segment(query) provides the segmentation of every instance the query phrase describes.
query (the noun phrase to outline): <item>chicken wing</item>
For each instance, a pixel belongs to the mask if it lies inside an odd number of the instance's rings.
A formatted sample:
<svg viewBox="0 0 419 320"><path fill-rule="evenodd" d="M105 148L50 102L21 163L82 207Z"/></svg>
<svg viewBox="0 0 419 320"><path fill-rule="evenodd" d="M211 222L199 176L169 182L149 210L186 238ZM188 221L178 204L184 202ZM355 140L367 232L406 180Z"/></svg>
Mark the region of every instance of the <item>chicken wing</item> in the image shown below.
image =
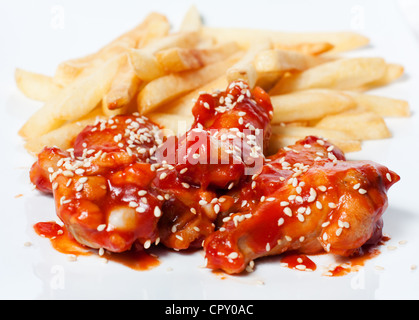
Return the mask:
<svg viewBox="0 0 419 320"><path fill-rule="evenodd" d="M57 214L73 237L80 243L92 248L102 248L114 252L122 252L130 249L133 243L137 241L147 247L158 238L157 223L160 217L164 196L159 190L152 189L151 184L157 174L149 160L160 142L160 128L143 117L137 116L118 116L105 120L98 120L95 125L86 127L75 139L74 148L64 151L54 148L45 148L39 155L30 172L31 180L40 191L53 194L55 201Z"/></svg>
<svg viewBox="0 0 419 320"><path fill-rule="evenodd" d="M241 81L231 82L226 91L211 94L207 93L201 94L193 108L193 112L195 120L189 131L178 140L174 137L168 140L156 152L157 163L174 163L163 168L155 182L156 187L174 196L170 203L163 207L164 214L158 225L162 242L170 248L181 249L198 246L202 247L202 242L208 235L214 231L214 222L219 212L230 204L230 198L219 196L226 190L231 189L238 184L250 173L262 167L264 157L263 152L271 133L270 126L270 121L272 117L272 106L268 96L262 89L257 88L251 92L247 84ZM168 160L164 155L173 156Z"/></svg>
<svg viewBox="0 0 419 320"><path fill-rule="evenodd" d="M259 175L254 176L232 195L239 201L228 210L229 214L224 214L221 227L207 238L204 245L208 268L221 269L228 273L241 273L252 260L263 256L280 254L286 251L295 251L308 254L318 253L324 251L346 256L354 253L364 244L373 238L378 240L382 229L381 217L387 206L387 192L391 185L400 180L399 176L385 167L375 163L366 161L346 161L342 152L324 140L313 137L308 137L294 145L279 151L276 155L268 159Z"/></svg>

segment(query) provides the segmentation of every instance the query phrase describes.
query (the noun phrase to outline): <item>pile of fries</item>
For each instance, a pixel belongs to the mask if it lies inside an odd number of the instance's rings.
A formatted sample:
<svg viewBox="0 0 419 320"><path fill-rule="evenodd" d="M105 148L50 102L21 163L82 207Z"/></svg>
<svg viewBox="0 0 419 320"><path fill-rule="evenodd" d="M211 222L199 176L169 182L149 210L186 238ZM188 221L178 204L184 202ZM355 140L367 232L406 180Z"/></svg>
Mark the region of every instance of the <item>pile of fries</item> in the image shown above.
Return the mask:
<svg viewBox="0 0 419 320"><path fill-rule="evenodd" d="M52 77L18 69L15 75L18 88L29 98L44 102L43 106L32 115L18 133L27 140L25 146L30 153L37 154L46 146L55 146L65 149L70 147L72 139L87 125L92 124L97 118L137 112L144 115L166 128L173 134L181 134L179 122L191 124L193 120L191 110L199 93L225 89L230 80L244 79L251 87L258 86L269 92L274 109L273 130L269 151L273 153L278 149L308 135L316 135L328 139L346 152L360 151L363 140L389 138L391 134L384 120L385 117L410 117L409 105L406 101L366 94L367 90L386 85L398 79L405 71L401 65L390 63L379 57L342 58L339 53L365 46L370 41L363 36L352 32L306 33L288 33L275 31L240 29L216 28L204 26L199 13L194 6L185 15L179 30L172 30L166 16L156 13L149 14L142 23L91 55L61 63Z"/></svg>

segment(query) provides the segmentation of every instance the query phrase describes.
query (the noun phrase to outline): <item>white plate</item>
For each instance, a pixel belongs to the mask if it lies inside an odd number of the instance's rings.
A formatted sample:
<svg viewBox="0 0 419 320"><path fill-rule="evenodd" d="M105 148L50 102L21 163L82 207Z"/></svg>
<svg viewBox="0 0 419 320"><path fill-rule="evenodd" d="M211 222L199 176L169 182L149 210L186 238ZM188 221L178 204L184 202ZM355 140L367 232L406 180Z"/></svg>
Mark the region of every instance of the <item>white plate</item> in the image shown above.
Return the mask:
<svg viewBox="0 0 419 320"><path fill-rule="evenodd" d="M32 227L35 222L55 219L52 199L32 190L29 183L28 170L34 159L24 152L17 130L40 104L26 99L16 88L13 77L14 68L19 67L50 75L60 61L93 52L106 43L142 20L146 14L154 10L166 14L176 27L192 1L75 1L69 2L47 1L22 1L1 1L0 40L2 47L0 58L0 99L2 152L0 158L1 177L0 272L0 299L76 299L332 299L419 299L419 270L411 270L411 265L419 265L419 209L416 192L419 173L416 163L419 153L416 146L419 136L418 131L419 46L392 1L354 1L271 1L267 0L231 2L221 1L202 1L196 3L208 26L235 26L299 31L352 30L360 32L371 38L371 46L350 54L354 56L383 56L389 61L404 64L407 73L400 81L376 91L380 94L409 100L414 115L408 119L388 119L388 124L394 135L392 139L364 143L363 151L347 155L352 159L370 159L381 163L400 174L402 180L389 191L390 205L384 217L384 230L391 238L386 245L397 247L393 251L384 246L379 256L367 262L361 271L341 277L324 277L322 273L332 257L323 256L314 259L319 268L314 272L300 272L281 267L276 259L256 263L256 272L247 275L222 277L200 267L203 263L202 252L190 253L161 252L161 265L149 271L138 272L112 262L105 264L97 257L80 257L77 262L69 262L66 256L53 250L48 241L36 235ZM24 242L31 242L32 246L24 246Z"/></svg>

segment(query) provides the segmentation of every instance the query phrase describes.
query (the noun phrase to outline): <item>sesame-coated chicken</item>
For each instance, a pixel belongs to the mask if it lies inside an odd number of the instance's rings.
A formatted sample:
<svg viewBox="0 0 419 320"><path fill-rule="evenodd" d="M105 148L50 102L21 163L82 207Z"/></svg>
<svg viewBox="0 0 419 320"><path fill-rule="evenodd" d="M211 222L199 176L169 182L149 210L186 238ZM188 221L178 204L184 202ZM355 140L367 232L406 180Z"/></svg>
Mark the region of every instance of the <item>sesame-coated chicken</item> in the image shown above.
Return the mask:
<svg viewBox="0 0 419 320"><path fill-rule="evenodd" d="M370 240L379 241L382 229L382 215L387 206L387 191L391 185L399 180L399 176L385 167L369 161L346 161L341 151L324 140L314 137L307 137L294 145L283 149L267 160L260 174L255 175L238 190L233 191L232 196L237 200L235 205L222 215L222 226L206 239L204 246L208 268L221 269L228 273L240 273L254 259L269 255L276 255L288 251L296 251L300 253L313 254L325 251L346 256L353 254L363 245Z"/></svg>
<svg viewBox="0 0 419 320"><path fill-rule="evenodd" d="M47 147L38 156L38 160L33 164L30 174L31 180L40 191L53 194L55 201L57 214L73 237L81 244L93 248L100 248L115 252L127 251L137 241L147 247L158 239L157 223L161 215L161 208L165 195L150 187L156 174L149 161L157 146L161 143L160 128L142 116L118 116L105 120L98 120L95 125L86 127L75 139L74 148L65 151Z"/></svg>
<svg viewBox="0 0 419 320"><path fill-rule="evenodd" d="M178 249L185 249L191 247L201 247L204 239L215 230L214 222L220 211L231 205L231 198L222 196L225 192L244 181L246 176L255 172L262 167L264 156L263 152L271 134L270 123L272 116L272 106L269 98L263 90L258 88L251 91L246 83L241 81L231 82L226 91L211 94L207 93L201 94L194 106L193 113L195 120L189 131L177 140L176 138L169 139L156 152L157 163L175 163L159 173L160 177L155 184L158 188L176 196L163 209L164 214L159 223L161 241L168 247ZM173 155L172 159L163 158L164 154Z"/></svg>
<svg viewBox="0 0 419 320"><path fill-rule="evenodd" d="M193 108L194 123L182 137L163 137L160 128L145 117L137 114L98 119L95 124L87 127L75 138L71 149L61 150L55 147L46 147L39 155L30 172L31 181L40 191L54 195L57 214L69 232L79 243L88 247L113 252L129 251L132 247L148 249L154 242L176 250L204 247L208 268L221 269L230 274L240 273L260 257L292 251L308 254L327 252L347 256L357 253L364 244L378 242L382 233L382 215L387 207L387 190L401 178L382 165L367 161L347 161L342 151L324 139L312 136L307 137L267 158L264 154L271 134L272 106L268 95L260 88L251 89L244 81L234 81L223 92L202 93Z"/></svg>

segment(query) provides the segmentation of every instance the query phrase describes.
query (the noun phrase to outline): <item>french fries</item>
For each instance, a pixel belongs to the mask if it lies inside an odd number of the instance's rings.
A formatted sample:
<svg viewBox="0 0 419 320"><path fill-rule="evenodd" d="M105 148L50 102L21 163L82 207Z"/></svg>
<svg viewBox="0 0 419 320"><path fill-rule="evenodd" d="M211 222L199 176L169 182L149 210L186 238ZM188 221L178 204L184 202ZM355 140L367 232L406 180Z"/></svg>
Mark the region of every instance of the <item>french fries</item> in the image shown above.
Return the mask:
<svg viewBox="0 0 419 320"><path fill-rule="evenodd" d="M16 84L19 90L27 97L34 100L41 101L46 101L52 98L58 94L62 89L62 87L58 85L53 81L52 77L31 72L20 69L15 69L15 78Z"/></svg>
<svg viewBox="0 0 419 320"><path fill-rule="evenodd" d="M274 109L274 113L272 123L276 124L284 122L289 122L311 120L320 119L328 115L335 114L346 111L355 107L356 103L347 95L338 91L329 89L310 89L281 95L271 96L271 101Z"/></svg>
<svg viewBox="0 0 419 320"><path fill-rule="evenodd" d="M383 58L349 58L347 59L341 59L319 65L299 73L284 77L279 81L271 91L271 94L282 94L302 90L315 88L348 89L354 89L358 88L380 79L384 76L387 66Z"/></svg>
<svg viewBox="0 0 419 320"><path fill-rule="evenodd" d="M409 103L404 100L396 99L374 95L367 94L354 92L350 92L346 91L345 94L350 95L353 100L356 104L356 109L364 111L370 111L379 115L383 117L408 117L411 115Z"/></svg>
<svg viewBox="0 0 419 320"><path fill-rule="evenodd" d="M245 80L249 85L251 89L255 86L257 79L257 72L253 62L256 56L261 52L266 50L270 50L272 46L270 40L261 38L257 41L251 45L249 49L241 59L237 63L227 70L226 75L228 81L230 82L236 80Z"/></svg>
<svg viewBox="0 0 419 320"><path fill-rule="evenodd" d="M353 50L364 46L369 43L369 39L359 34L351 32L327 32L319 33L309 32L303 33L260 30L252 29L203 27L202 31L204 35L214 37L218 42L231 41L237 41L241 47L245 49L249 48L252 43L256 42L261 38L266 38L270 39L274 46L285 46L292 47L307 43L311 44L320 42L332 45L334 47L329 52L337 53L339 52Z"/></svg>
<svg viewBox="0 0 419 320"><path fill-rule="evenodd" d="M103 111L105 115L108 110L113 110L120 109L128 105L136 95L137 92L140 85L141 81L136 75L133 69L129 63L127 54L123 59L124 59L113 80L108 92L103 96L102 101Z"/></svg>
<svg viewBox="0 0 419 320"><path fill-rule="evenodd" d="M146 114L156 109L161 105L170 101L182 95L207 83L222 75L237 59L236 57L231 57L229 59L211 64L197 70L188 71L181 74L171 74L161 77L150 82L140 91L137 102L140 114Z"/></svg>
<svg viewBox="0 0 419 320"><path fill-rule="evenodd" d="M344 132L350 135L353 139L364 140L383 139L391 137L391 133L388 128L383 118L378 115L371 112L363 112L354 111L350 112L327 116L320 120L315 126L315 128L337 130Z"/></svg>
<svg viewBox="0 0 419 320"><path fill-rule="evenodd" d="M241 79L247 81L251 87L259 86L270 93L274 112L272 122L271 152L308 135L316 135L328 139L347 152L359 151L364 140L390 138L391 133L385 122L385 117L410 117L410 109L407 101L366 93L370 89L391 84L405 73L402 65L388 62L380 57L368 57L342 58L338 53L359 48L369 43L369 39L359 34L351 32L300 33L232 28L217 28L205 26L196 7L192 6L185 15L178 30L172 30L166 16L152 12L141 23L92 54L62 62L51 77L20 69L15 70L16 87L28 98L44 102L43 106L34 112L18 133L26 140L25 148L31 153L36 154L46 145L54 145L67 149L71 140L84 125L89 124L97 117L109 117L120 114L139 112L164 127L166 136L184 133L193 121L192 112L194 101L200 93L224 89L230 81Z"/></svg>
<svg viewBox="0 0 419 320"><path fill-rule="evenodd" d="M235 42L228 42L226 43L218 44L208 48L185 48L175 47L160 51L155 54L158 63L164 70L166 74L180 72L189 70L198 69L206 65L214 63L226 59L233 54L240 50L238 46Z"/></svg>
<svg viewBox="0 0 419 320"><path fill-rule="evenodd" d="M155 54L156 52L173 47L177 47L186 48L195 46L199 39L197 32L186 32L182 33L172 34L160 39L141 49L130 49L130 60L136 74L137 74L138 78L144 81L151 81L165 75L166 74L163 68L156 59Z"/></svg>

